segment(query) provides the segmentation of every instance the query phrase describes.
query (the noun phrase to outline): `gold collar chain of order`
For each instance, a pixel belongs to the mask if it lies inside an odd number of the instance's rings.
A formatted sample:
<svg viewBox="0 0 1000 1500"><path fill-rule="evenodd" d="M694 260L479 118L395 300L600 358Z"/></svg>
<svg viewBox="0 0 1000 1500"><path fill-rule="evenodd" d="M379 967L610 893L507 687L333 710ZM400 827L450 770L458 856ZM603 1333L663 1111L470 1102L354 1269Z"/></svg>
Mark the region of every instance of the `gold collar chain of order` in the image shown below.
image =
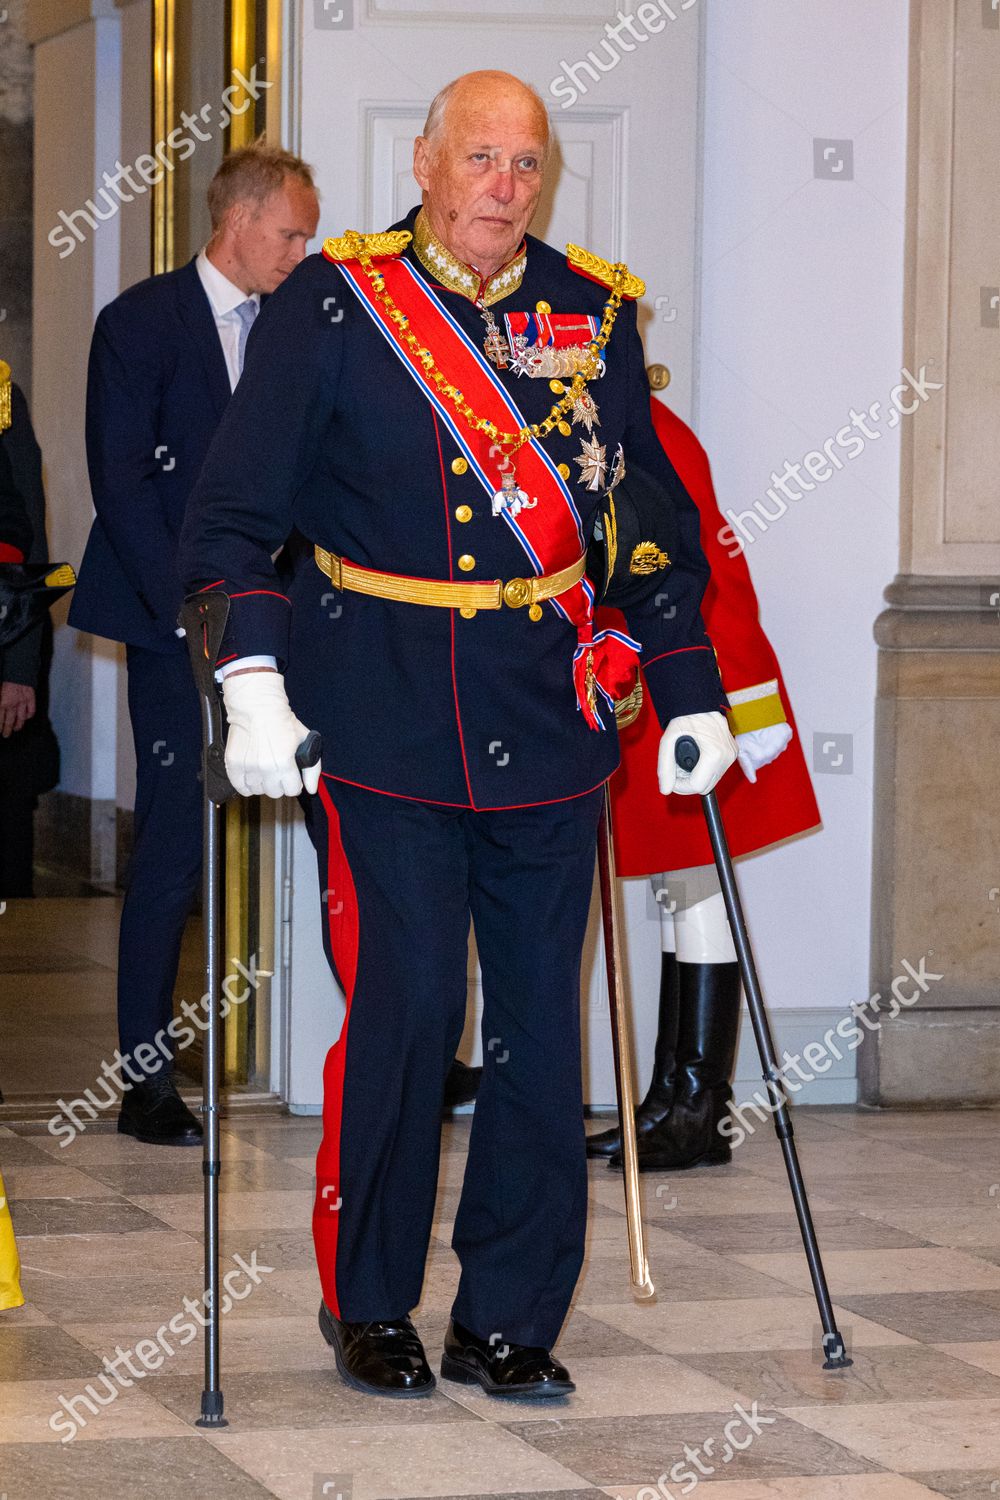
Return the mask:
<svg viewBox="0 0 1000 1500"><path fill-rule="evenodd" d="M612 284L599 332L585 347L587 351L583 364L564 395L552 407L547 417L540 423L527 425L516 432L501 432L493 422L478 415L464 400L462 393L437 367L432 355L409 330L409 317L401 311L385 288L384 276L365 249L364 236L350 232L344 237L370 281L376 298L387 310L389 318L396 326L398 339L414 352L436 389L448 399L473 430L483 432L499 447L512 455L533 438L540 439L548 435L574 406L589 380L595 376L600 366L601 353L608 343L623 296L623 289L628 273L624 263L614 264Z"/></svg>

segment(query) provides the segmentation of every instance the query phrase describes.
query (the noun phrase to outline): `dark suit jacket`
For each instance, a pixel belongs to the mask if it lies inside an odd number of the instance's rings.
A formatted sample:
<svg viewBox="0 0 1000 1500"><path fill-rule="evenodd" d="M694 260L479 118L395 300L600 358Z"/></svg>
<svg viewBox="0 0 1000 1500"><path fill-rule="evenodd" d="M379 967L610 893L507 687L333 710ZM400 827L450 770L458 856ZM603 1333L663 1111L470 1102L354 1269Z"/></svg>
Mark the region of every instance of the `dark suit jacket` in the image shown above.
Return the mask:
<svg viewBox="0 0 1000 1500"><path fill-rule="evenodd" d="M48 562L48 554L45 527L45 499L43 486L41 453L33 429L26 397L17 385L12 385L12 424L4 435L2 446L9 460L11 474L23 503L25 516L31 532L31 542L25 548L25 560L32 563ZM0 652L0 681L10 681L38 688L44 634L47 621L41 621Z"/></svg>
<svg viewBox="0 0 1000 1500"><path fill-rule="evenodd" d="M42 620L0 651L0 682L12 682L30 686L36 690L36 713L21 730L6 740L0 740L0 790L9 795L33 797L57 784L59 773L59 750L48 716L48 676L52 650L52 623L47 611ZM12 384L12 423L0 442L0 448L21 499L32 540L24 547L26 562L41 563L49 561L45 525L45 500L42 471L42 457L32 425L27 400L18 386Z"/></svg>
<svg viewBox="0 0 1000 1500"><path fill-rule="evenodd" d="M11 463L7 437L3 435L0 439L0 544L26 555L31 544L32 530L24 498L16 482Z"/></svg>
<svg viewBox="0 0 1000 1500"><path fill-rule="evenodd" d="M286 668L289 699L302 721L323 734L325 773L380 791L482 810L580 795L609 777L619 758L613 719L604 733L589 729L578 709L571 670L577 632L551 606L533 623L525 609L482 610L470 620L450 610L336 592L308 554L296 570L288 608L271 556L295 526L306 538L363 566L429 579L509 579L525 575L527 559L512 529L495 516L474 473L453 470L458 444L329 260L313 254L294 270L257 319L248 342L245 368L191 498L182 541L181 571L189 589L215 584L231 596L225 655L273 653ZM654 433L635 303L626 302L606 352L606 373L593 384L602 422L597 433L610 458L621 441L627 459L655 477L676 523L678 543L669 577L650 576L646 595L626 609L627 627L643 645L648 687L661 719L725 706L718 670L698 612L709 570L699 545L699 516ZM505 311L532 310L544 298L555 312L601 314L607 289L571 270L564 255L529 236L524 283L493 309L499 324ZM501 377L529 422L540 422L553 402L548 380L518 378L509 370ZM481 349L485 323L468 298L441 290L451 317ZM573 483L583 536L590 537L601 496ZM580 427L545 444L554 461L571 461L580 452ZM460 552L474 555L475 575L456 570ZM405 253L419 278L433 281L408 248Z"/></svg>
<svg viewBox="0 0 1000 1500"><path fill-rule="evenodd" d="M226 364L211 308L192 259L186 266L130 287L100 312L93 335L88 376L86 432L89 474L96 513L68 619L77 629L162 652L182 652L184 643L174 633L183 596L175 559L185 505L230 394Z"/></svg>

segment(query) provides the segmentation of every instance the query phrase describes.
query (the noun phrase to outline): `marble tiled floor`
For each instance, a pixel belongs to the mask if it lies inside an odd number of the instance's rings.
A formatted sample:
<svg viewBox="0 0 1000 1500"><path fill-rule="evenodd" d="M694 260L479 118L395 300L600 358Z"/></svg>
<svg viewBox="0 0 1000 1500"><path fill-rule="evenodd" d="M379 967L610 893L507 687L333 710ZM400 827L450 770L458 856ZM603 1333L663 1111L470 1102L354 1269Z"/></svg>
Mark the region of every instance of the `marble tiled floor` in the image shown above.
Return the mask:
<svg viewBox="0 0 1000 1500"><path fill-rule="evenodd" d="M61 1397L70 1400L98 1379L101 1358L154 1336L200 1289L200 1154L142 1147L95 1125L65 1150L42 1126L0 1130L0 1156L19 1236L27 1307L0 1314L0 1492L7 1500L104 1499L201 1500L500 1496L563 1500L598 1494L648 1500L692 1493L697 1464L684 1458L685 1444L705 1470L697 1486L720 1500L908 1500L930 1495L979 1500L1000 1494L1000 1120L990 1113L876 1115L849 1111L797 1111L795 1123L838 1313L856 1362L850 1372L824 1374L817 1358L819 1328L775 1142L760 1132L741 1149L732 1167L643 1181L656 1302L639 1305L629 1294L621 1180L592 1164L592 1211L585 1273L559 1347L577 1382L577 1394L558 1404L505 1404L443 1381L431 1399L406 1403L366 1399L341 1385L315 1324L319 1295L309 1231L315 1121L231 1120L224 1135L223 1250L273 1268L223 1322L227 1430L206 1433L193 1426L201 1391L200 1336L96 1412L67 1444L48 1425ZM445 1127L438 1215L417 1324L437 1358L458 1271L448 1240L463 1167L468 1120ZM766 1422L746 1449L723 1463L725 1424L755 1403Z"/></svg>

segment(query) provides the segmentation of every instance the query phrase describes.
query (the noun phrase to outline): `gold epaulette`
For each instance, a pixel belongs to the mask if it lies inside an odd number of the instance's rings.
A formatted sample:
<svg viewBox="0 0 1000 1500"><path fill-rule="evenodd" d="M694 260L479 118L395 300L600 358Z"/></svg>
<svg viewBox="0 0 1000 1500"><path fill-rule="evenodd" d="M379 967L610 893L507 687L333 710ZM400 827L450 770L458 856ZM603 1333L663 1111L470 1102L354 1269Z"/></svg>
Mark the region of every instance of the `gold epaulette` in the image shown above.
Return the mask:
<svg viewBox="0 0 1000 1500"><path fill-rule="evenodd" d="M11 426L12 419L11 400L11 374L10 365L0 359L0 433Z"/></svg>
<svg viewBox="0 0 1000 1500"><path fill-rule="evenodd" d="M331 261L340 262L356 259L362 253L373 258L396 257L403 251L412 238L410 231L388 231L364 234L350 229L341 237L325 239L321 252Z"/></svg>
<svg viewBox="0 0 1000 1500"><path fill-rule="evenodd" d="M623 264L616 265L577 245L567 244L567 260L572 269L610 288L613 283L615 272L620 269L626 271L621 295L628 299L636 299L644 295L646 289L644 281L630 272Z"/></svg>

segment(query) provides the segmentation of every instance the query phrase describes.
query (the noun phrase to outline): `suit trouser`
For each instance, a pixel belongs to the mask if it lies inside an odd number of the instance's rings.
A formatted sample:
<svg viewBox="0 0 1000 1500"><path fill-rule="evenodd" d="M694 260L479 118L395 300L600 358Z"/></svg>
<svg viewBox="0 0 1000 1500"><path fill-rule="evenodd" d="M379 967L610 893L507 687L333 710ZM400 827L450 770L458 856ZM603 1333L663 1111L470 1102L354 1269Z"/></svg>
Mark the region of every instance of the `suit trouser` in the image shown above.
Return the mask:
<svg viewBox="0 0 1000 1500"><path fill-rule="evenodd" d="M123 1053L132 1053L141 1042L149 1042L169 1024L183 931L199 887L202 867L201 722L198 698L187 654L161 654L141 647L127 646L128 702L136 752L136 792L133 843L119 933L118 988L119 1043Z"/></svg>
<svg viewBox="0 0 1000 1500"><path fill-rule="evenodd" d="M468 933L472 917L482 971L484 1067L452 1242L463 1268L453 1316L479 1337L551 1347L565 1317L583 1258L587 1185L581 1085L580 962L592 891L601 792L542 806L491 812L455 810L366 791L324 776L318 797L303 799L319 859L326 952L348 1002L342 1031L325 1062L323 1137L317 1160L314 1236L324 1299L331 1312L349 1322L404 1317L419 1301L436 1194L444 1081L463 1030L466 1009Z"/></svg>

